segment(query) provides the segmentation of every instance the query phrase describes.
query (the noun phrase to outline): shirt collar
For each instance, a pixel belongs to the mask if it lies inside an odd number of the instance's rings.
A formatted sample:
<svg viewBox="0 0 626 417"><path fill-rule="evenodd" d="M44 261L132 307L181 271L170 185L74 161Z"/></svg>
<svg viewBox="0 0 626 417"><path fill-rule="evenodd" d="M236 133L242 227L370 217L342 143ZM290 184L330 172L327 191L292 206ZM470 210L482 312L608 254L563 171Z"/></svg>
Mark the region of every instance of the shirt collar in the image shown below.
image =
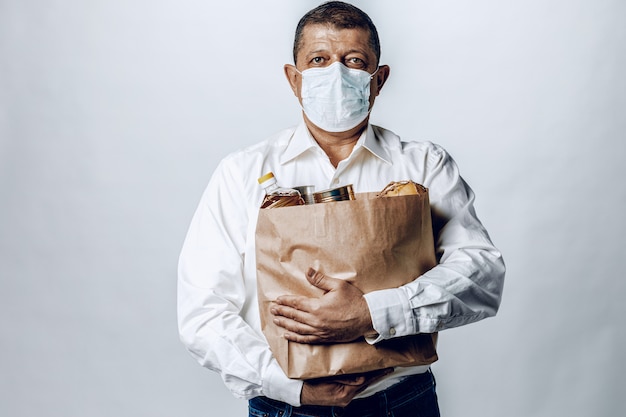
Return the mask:
<svg viewBox="0 0 626 417"><path fill-rule="evenodd" d="M289 142L283 154L280 159L280 163L284 164L301 155L310 149L319 148L319 146L308 130L303 120L295 129ZM361 136L355 145L355 150L361 147L365 148L375 156L384 161L390 163L390 159L388 153L381 143L380 139L376 134L372 125L368 124L367 128Z"/></svg>
<svg viewBox="0 0 626 417"><path fill-rule="evenodd" d="M391 164L391 159L386 149L383 147L381 139L375 132L374 126L369 123L366 132L365 137L362 136L359 140L359 142L363 141L362 144L364 148L368 150L374 155L383 161Z"/></svg>
<svg viewBox="0 0 626 417"><path fill-rule="evenodd" d="M280 159L280 163L284 164L299 156L308 150L318 146L309 131L303 120L295 129L291 137L287 146Z"/></svg>

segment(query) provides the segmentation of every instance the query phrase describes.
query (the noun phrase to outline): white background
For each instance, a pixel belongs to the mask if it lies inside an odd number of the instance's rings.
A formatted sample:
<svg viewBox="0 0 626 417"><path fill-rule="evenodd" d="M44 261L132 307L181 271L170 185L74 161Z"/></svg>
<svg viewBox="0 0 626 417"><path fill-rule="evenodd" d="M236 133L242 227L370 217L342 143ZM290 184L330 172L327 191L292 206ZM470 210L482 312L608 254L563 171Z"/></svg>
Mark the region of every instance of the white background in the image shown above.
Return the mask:
<svg viewBox="0 0 626 417"><path fill-rule="evenodd" d="M0 0L0 416L35 416L244 416L247 403L232 398L217 375L196 365L177 339L175 300L177 258L190 218L212 171L223 155L298 122L299 108L282 74L282 64L291 62L291 45L296 21L319 1L79 0ZM376 105L371 119L408 139L431 140L449 149L477 196L477 211L509 266L502 305L498 317L440 334L440 361L434 365L443 417L626 416L624 294L626 175L626 101L626 3L618 0L355 1L376 21L381 37L384 63L391 65L391 76Z"/></svg>

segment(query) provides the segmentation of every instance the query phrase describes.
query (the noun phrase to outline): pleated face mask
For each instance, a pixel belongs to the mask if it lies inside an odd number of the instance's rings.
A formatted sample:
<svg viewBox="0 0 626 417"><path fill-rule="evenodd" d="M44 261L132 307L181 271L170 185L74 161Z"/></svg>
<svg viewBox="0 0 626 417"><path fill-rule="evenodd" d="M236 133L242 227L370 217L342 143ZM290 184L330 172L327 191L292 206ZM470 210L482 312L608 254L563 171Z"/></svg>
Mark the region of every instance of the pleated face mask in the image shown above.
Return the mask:
<svg viewBox="0 0 626 417"><path fill-rule="evenodd" d="M302 78L301 96L303 109L308 119L321 129L330 132L341 132L349 130L360 124L368 116L370 109L370 82L378 70L371 74L362 70L348 68L340 62L336 62L326 67L320 68L311 68L301 72Z"/></svg>

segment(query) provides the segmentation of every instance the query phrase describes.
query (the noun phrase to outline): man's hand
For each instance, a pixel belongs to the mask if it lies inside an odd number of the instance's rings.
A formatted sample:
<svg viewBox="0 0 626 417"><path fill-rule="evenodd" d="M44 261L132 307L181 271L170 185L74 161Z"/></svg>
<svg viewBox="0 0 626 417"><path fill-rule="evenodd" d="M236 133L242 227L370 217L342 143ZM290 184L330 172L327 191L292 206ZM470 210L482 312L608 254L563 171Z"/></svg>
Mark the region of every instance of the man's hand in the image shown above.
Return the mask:
<svg viewBox="0 0 626 417"><path fill-rule="evenodd" d="M275 316L274 323L286 330L284 336L287 340L300 343L335 343L352 341L373 331L370 313L362 291L347 281L328 277L311 268L306 272L307 281L326 292L321 298L312 298L301 296L285 295L277 298L269 310Z"/></svg>
<svg viewBox="0 0 626 417"><path fill-rule="evenodd" d="M348 405L357 394L361 392L375 381L392 372L393 372L393 367L361 374L355 374L326 378L305 381L301 393L301 405L339 406L344 407Z"/></svg>

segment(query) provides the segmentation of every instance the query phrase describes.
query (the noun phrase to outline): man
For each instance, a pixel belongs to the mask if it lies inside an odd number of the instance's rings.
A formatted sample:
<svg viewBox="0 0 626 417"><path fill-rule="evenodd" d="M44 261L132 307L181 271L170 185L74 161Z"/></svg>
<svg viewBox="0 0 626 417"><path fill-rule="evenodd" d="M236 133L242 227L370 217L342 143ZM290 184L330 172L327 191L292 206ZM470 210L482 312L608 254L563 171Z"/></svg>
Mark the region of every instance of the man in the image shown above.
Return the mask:
<svg viewBox="0 0 626 417"><path fill-rule="evenodd" d="M350 341L365 336L369 343L419 333L431 333L470 323L494 315L499 306L504 275L503 259L473 211L473 193L460 176L455 163L442 148L431 143L403 142L390 131L369 124L369 112L390 74L389 66L379 65L380 49L377 30L365 12L343 2L328 2L308 12L298 24L294 45L294 65L285 65L286 78L303 108L303 120L299 125L224 158L214 172L193 219L180 256L178 298L180 335L192 355L204 366L219 373L234 395L249 400L250 415L365 416L410 415L439 416L433 376L428 366L407 367L306 381L288 379L276 362L261 331L256 295L255 230L259 207L264 195L256 179L271 170L282 186L313 184L320 190L352 183L357 192L379 191L391 181L410 179L429 188L438 265L406 286L364 294L348 282L328 277L312 269L306 272L310 283L327 291L321 298L313 299L287 294L277 299L270 310L289 341L304 343L332 343Z"/></svg>

